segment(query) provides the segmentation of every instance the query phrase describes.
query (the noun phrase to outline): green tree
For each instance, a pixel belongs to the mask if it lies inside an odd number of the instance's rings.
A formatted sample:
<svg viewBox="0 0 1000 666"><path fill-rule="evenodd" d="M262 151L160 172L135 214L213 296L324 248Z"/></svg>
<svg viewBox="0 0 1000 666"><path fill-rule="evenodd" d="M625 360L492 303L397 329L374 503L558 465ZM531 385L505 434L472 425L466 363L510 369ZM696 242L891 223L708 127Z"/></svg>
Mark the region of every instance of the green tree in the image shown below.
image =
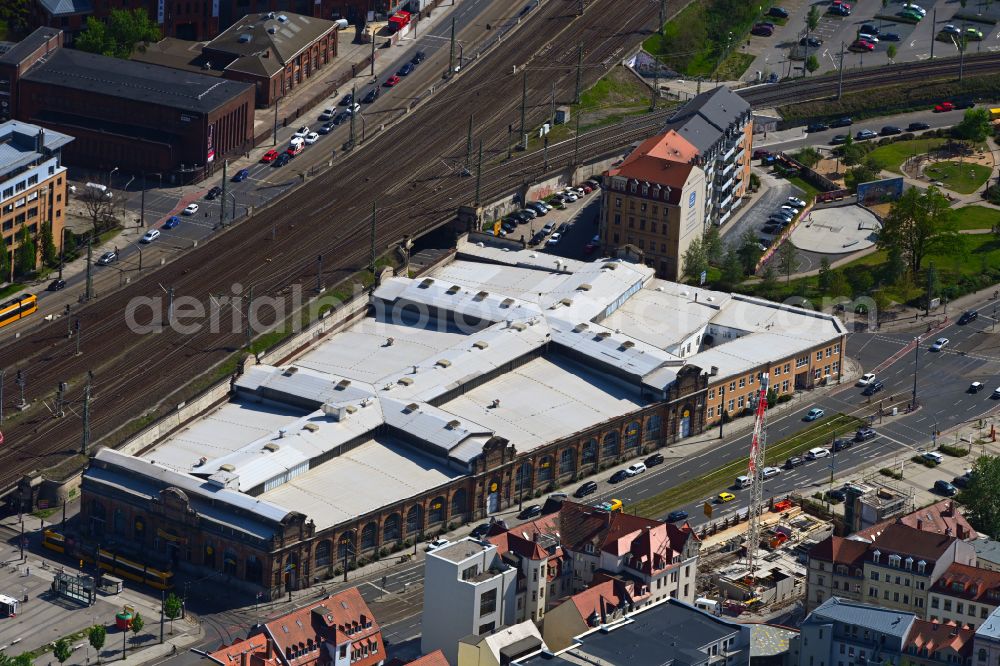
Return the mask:
<svg viewBox="0 0 1000 666"><path fill-rule="evenodd" d="M703 245L706 256L710 264L717 265L721 264L724 256L724 249L718 227L712 224L706 232L703 239Z"/></svg>
<svg viewBox="0 0 1000 666"><path fill-rule="evenodd" d="M745 274L743 270L743 265L736 251L731 248L726 252L722 263L721 280L725 285L731 287L741 282Z"/></svg>
<svg viewBox="0 0 1000 666"><path fill-rule="evenodd" d="M769 299L773 299L776 295L778 286L776 272L772 261L767 261L761 274L760 292L763 297Z"/></svg>
<svg viewBox="0 0 1000 666"><path fill-rule="evenodd" d="M906 265L901 250L895 247L887 249L887 260L883 267L883 272L882 279L889 284L896 284L904 276L906 269Z"/></svg>
<svg viewBox="0 0 1000 666"><path fill-rule="evenodd" d="M41 224L40 237L40 243L42 251L42 257L45 264L49 266L54 266L58 264L58 251L53 237L51 224L48 221Z"/></svg>
<svg viewBox="0 0 1000 666"><path fill-rule="evenodd" d="M105 23L93 17L88 17L85 28L77 37L75 43L78 49L117 58L126 59L130 57L137 43L157 42L160 38L159 27L151 20L147 11L138 8L131 10L112 10Z"/></svg>
<svg viewBox="0 0 1000 666"><path fill-rule="evenodd" d="M868 294L874 285L874 279L869 269L853 270L846 273L846 278L850 288L852 297L857 298Z"/></svg>
<svg viewBox="0 0 1000 666"><path fill-rule="evenodd" d="M810 68L810 55L815 55L809 53L809 41L812 34L818 27L820 19L820 13L817 5L811 5L809 10L805 18L806 28L806 44L805 51L806 55L805 64L805 70L811 73L815 72L819 67L818 60L815 60L816 68ZM804 70L803 76L806 74Z"/></svg>
<svg viewBox="0 0 1000 666"><path fill-rule="evenodd" d="M6 282L11 279L11 255L4 249L0 247L0 283Z"/></svg>
<svg viewBox="0 0 1000 666"><path fill-rule="evenodd" d="M889 62L893 62L895 57L897 54L898 50L895 44L889 44L887 47L887 55Z"/></svg>
<svg viewBox="0 0 1000 666"><path fill-rule="evenodd" d="M61 664L68 660L72 653L72 649L68 640L64 637L57 640L54 645L53 653L57 660Z"/></svg>
<svg viewBox="0 0 1000 666"><path fill-rule="evenodd" d="M107 634L106 628L102 625L94 625L88 629L87 635L90 646L93 647L97 655L98 664L100 662L100 655L105 643Z"/></svg>
<svg viewBox="0 0 1000 666"><path fill-rule="evenodd" d="M977 531L987 534L992 539L1000 539L1000 493L995 492L1000 485L1000 457L992 456L981 456L976 460L967 488L962 491L958 499L966 508L968 517Z"/></svg>
<svg viewBox="0 0 1000 666"><path fill-rule="evenodd" d="M701 239L695 239L689 246L683 256L683 273L689 280L696 281L699 279L702 272L708 270L708 261L704 246Z"/></svg>
<svg viewBox="0 0 1000 666"><path fill-rule="evenodd" d="M881 166L873 159L869 158L865 158L863 162L857 166L848 170L845 176L845 185L852 191L856 191L858 185L870 181L877 180L881 174Z"/></svg>
<svg viewBox="0 0 1000 666"><path fill-rule="evenodd" d="M170 622L170 631L172 634L172 622L180 616L182 612L182 605L181 601L174 593L170 593L166 598L164 604L164 615Z"/></svg>
<svg viewBox="0 0 1000 666"><path fill-rule="evenodd" d="M144 621L141 615L137 611L131 623L131 629L134 637L133 642L135 642L135 640L144 627Z"/></svg>
<svg viewBox="0 0 1000 666"><path fill-rule="evenodd" d="M846 139L842 145L840 151L842 156L842 160L845 165L849 167L860 164L864 157L867 151L863 145L856 143L849 133Z"/></svg>
<svg viewBox="0 0 1000 666"><path fill-rule="evenodd" d="M790 240L786 240L778 249L777 254L778 266L780 270L786 277L786 283L790 281L790 276L795 270L798 264L798 259L797 250Z"/></svg>
<svg viewBox="0 0 1000 666"><path fill-rule="evenodd" d="M815 147L807 146L792 155L796 160L805 166L811 168L817 164L822 159L822 155Z"/></svg>
<svg viewBox="0 0 1000 666"><path fill-rule="evenodd" d="M831 275L829 292L831 296L845 296L851 293L851 287L842 271L831 271Z"/></svg>
<svg viewBox="0 0 1000 666"><path fill-rule="evenodd" d="M954 138L975 143L983 143L992 131L992 125L989 110L985 108L974 108L966 110L962 121L952 128L951 133Z"/></svg>
<svg viewBox="0 0 1000 666"><path fill-rule="evenodd" d="M766 398L768 407L768 410L777 404L778 394L776 389L774 386L770 386L766 394Z"/></svg>
<svg viewBox="0 0 1000 666"><path fill-rule="evenodd" d="M815 54L810 54L806 59L804 65L806 71L811 74L818 70L820 66L819 60Z"/></svg>
<svg viewBox="0 0 1000 666"><path fill-rule="evenodd" d="M925 193L911 186L892 206L883 221L883 226L877 242L879 248L887 251L894 247L899 250L906 263L911 275L915 276L919 273L925 258L932 252L954 253L961 244L955 225L950 203L936 188L930 187Z"/></svg>
<svg viewBox="0 0 1000 666"><path fill-rule="evenodd" d="M760 248L757 238L752 229L748 229L741 238L737 253L745 276L755 273L757 263L762 256L763 252Z"/></svg>
<svg viewBox="0 0 1000 666"><path fill-rule="evenodd" d="M28 0L4 0L0 5L0 23L6 24L9 33L20 34L26 32L28 26L30 10L33 3ZM10 38L5 36L3 39Z"/></svg>
<svg viewBox="0 0 1000 666"><path fill-rule="evenodd" d="M819 293L824 296L829 293L832 285L833 275L830 262L828 258L824 256L821 259L817 282Z"/></svg>
<svg viewBox="0 0 1000 666"><path fill-rule="evenodd" d="M925 274L925 302L928 312L931 300L937 296L940 292L940 279L936 268L933 262L930 262Z"/></svg>
<svg viewBox="0 0 1000 666"><path fill-rule="evenodd" d="M18 234L18 246L15 252L15 274L22 276L27 276L34 272L37 267L37 249L35 241L32 237L27 226L23 226Z"/></svg>

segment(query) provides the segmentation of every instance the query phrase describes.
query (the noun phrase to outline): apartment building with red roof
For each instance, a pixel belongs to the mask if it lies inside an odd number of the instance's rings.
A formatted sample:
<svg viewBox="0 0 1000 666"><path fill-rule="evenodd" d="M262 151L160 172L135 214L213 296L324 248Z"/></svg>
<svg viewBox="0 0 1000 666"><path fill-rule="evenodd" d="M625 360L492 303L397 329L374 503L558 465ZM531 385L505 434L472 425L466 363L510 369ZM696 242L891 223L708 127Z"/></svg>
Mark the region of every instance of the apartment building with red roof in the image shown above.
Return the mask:
<svg viewBox="0 0 1000 666"><path fill-rule="evenodd" d="M958 508L953 499L945 499L927 506L916 510L900 517L882 521L864 529L855 532L853 537L868 540L877 536L889 526L898 522L921 531L934 533L947 536L954 536L965 541L971 541L977 538L978 534Z"/></svg>
<svg viewBox="0 0 1000 666"><path fill-rule="evenodd" d="M994 610L1000 607L1000 572L980 568L954 562L943 574L930 589L927 615L930 620L956 623L974 630L983 624Z"/></svg>
<svg viewBox="0 0 1000 666"><path fill-rule="evenodd" d="M439 649L422 656L414 661L407 662L405 666L450 666L442 651Z"/></svg>
<svg viewBox="0 0 1000 666"><path fill-rule="evenodd" d="M975 630L950 622L944 623L917 619L912 624L904 646L906 660L910 666L939 666L943 664L968 664L973 652Z"/></svg>

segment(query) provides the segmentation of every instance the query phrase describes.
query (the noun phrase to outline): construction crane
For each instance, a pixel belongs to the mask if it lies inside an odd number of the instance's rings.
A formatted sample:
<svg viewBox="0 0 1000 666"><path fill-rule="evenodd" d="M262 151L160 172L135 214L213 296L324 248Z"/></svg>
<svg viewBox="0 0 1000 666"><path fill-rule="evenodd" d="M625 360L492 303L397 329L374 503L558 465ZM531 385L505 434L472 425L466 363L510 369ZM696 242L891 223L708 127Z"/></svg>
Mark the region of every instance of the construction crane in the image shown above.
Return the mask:
<svg viewBox="0 0 1000 666"><path fill-rule="evenodd" d="M749 506L749 522L747 548L747 554L750 584L753 585L755 580L755 569L761 534L760 518L763 511L763 472L766 444L766 416L769 379L767 373L762 373L760 377L754 424L748 467L751 484L751 500Z"/></svg>

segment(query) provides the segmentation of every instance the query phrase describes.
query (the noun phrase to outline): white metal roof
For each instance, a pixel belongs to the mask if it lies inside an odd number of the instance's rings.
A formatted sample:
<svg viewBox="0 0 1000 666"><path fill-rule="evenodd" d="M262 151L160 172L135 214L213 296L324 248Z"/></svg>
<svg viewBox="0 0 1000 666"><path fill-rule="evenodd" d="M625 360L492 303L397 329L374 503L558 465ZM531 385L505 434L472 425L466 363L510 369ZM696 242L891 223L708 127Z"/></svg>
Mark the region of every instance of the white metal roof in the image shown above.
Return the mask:
<svg viewBox="0 0 1000 666"><path fill-rule="evenodd" d="M468 419L457 419L454 415L425 403L415 403L383 397L381 403L386 423L440 450L443 456L454 457L453 453L467 438L477 436L476 441L480 442L479 446L465 449L461 462L467 463L474 457L482 452L482 444L493 434L491 430Z"/></svg>
<svg viewBox="0 0 1000 666"><path fill-rule="evenodd" d="M669 349L704 327L719 313L723 305L730 300L729 294L705 290L660 280L653 280L602 322L606 326L634 338L663 349Z"/></svg>
<svg viewBox="0 0 1000 666"><path fill-rule="evenodd" d="M463 239L458 243L457 250L458 257L467 257L477 260L480 264L490 263L530 268L543 271L552 271L563 270L571 272L576 270L587 262L560 257L534 250L524 250L514 251L479 243L471 243ZM557 260L562 263L557 264Z"/></svg>
<svg viewBox="0 0 1000 666"><path fill-rule="evenodd" d="M458 285L477 292L483 290L493 293L502 293L518 299L535 302L539 302L539 294L549 293L554 287L566 279L568 273L555 273L517 265L487 264L474 261L455 260L441 267L434 272L433 276L436 281L449 285Z"/></svg>

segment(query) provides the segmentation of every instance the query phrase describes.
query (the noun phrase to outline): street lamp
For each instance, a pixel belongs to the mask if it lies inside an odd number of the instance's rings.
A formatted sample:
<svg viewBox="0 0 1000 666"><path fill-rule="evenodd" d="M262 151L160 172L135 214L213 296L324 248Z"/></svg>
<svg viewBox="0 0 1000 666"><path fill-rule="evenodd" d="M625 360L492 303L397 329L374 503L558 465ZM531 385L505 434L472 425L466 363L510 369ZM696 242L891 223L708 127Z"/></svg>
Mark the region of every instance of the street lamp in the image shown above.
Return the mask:
<svg viewBox="0 0 1000 666"><path fill-rule="evenodd" d="M279 103L284 96L283 95L275 100L274 111L273 131L272 135L273 139L272 146L276 146L277 138L278 115Z"/></svg>
<svg viewBox="0 0 1000 666"><path fill-rule="evenodd" d="M115 167L109 172L108 177L106 182L106 186L109 190L110 188L110 182L112 177L119 169L119 167Z"/></svg>

